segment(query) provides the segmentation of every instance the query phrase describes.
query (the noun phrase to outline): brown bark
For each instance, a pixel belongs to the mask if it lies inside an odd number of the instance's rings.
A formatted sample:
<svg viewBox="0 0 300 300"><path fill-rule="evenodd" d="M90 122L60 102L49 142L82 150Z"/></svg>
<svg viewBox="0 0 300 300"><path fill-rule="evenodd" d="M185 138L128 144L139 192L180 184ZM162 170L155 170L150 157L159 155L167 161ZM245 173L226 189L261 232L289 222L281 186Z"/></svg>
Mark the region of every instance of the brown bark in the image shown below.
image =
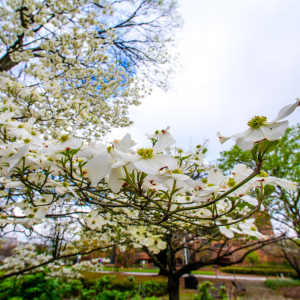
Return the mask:
<svg viewBox="0 0 300 300"><path fill-rule="evenodd" d="M168 288L169 300L179 300L179 277L173 275L168 277Z"/></svg>
<svg viewBox="0 0 300 300"><path fill-rule="evenodd" d="M18 62L16 62L12 61L9 54L7 52L2 58L1 56L0 63L0 72L4 71L8 71L18 64Z"/></svg>

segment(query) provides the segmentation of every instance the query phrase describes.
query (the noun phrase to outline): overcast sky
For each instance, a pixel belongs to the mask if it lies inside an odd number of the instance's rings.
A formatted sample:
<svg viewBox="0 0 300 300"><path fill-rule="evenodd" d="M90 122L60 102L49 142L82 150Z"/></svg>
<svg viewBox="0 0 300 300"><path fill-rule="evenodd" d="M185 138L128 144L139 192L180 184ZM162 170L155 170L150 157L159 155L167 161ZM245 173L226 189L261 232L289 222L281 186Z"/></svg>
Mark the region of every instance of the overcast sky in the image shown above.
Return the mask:
<svg viewBox="0 0 300 300"><path fill-rule="evenodd" d="M125 129L119 129L112 131L115 137L120 138L127 132L131 133L134 140L141 146L151 145L143 134L171 126L171 133L177 141L176 146L187 149L191 138L193 146L203 142L205 138L209 139L209 148L207 161L213 161L219 157L219 152L230 148L235 143L231 141L221 145L216 135L219 130L225 135L230 135L247 129L247 123L252 116L259 115L265 115L271 121L283 106L294 102L296 97L300 97L300 0L263 1L259 0L179 0L181 14L184 21L184 26L178 35L179 41L177 50L181 55L182 70L174 75L173 90L166 93L156 89L153 94L144 99L142 105L131 109L131 117L135 123L132 127ZM288 119L291 125L298 123L300 112L299 108Z"/></svg>

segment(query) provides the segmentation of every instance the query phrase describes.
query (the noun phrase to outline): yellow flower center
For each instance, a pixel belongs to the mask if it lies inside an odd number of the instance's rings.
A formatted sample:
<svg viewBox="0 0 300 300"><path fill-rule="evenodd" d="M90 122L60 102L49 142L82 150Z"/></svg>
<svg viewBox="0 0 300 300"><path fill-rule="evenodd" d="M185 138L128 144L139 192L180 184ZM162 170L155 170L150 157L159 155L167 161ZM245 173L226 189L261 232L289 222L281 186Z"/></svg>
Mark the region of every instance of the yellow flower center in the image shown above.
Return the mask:
<svg viewBox="0 0 300 300"><path fill-rule="evenodd" d="M248 125L249 127L254 128L258 128L262 125L267 121L267 117L263 116L257 116L253 117L253 118L249 120Z"/></svg>
<svg viewBox="0 0 300 300"><path fill-rule="evenodd" d="M26 138L24 141L24 143L28 144L32 141L28 138Z"/></svg>
<svg viewBox="0 0 300 300"><path fill-rule="evenodd" d="M213 185L215 184L211 183L207 185L209 186L207 187L210 187L215 186Z"/></svg>
<svg viewBox="0 0 300 300"><path fill-rule="evenodd" d="M153 156L153 149L149 148L148 149L146 148L142 148L138 150L137 153L138 155L142 156L142 158L146 159L154 157Z"/></svg>
<svg viewBox="0 0 300 300"><path fill-rule="evenodd" d="M228 186L230 187L234 187L236 184L235 180L233 178L229 178L228 182Z"/></svg>
<svg viewBox="0 0 300 300"><path fill-rule="evenodd" d="M263 171L260 171L260 174L256 176L261 177L267 177L268 175L269 174Z"/></svg>
<svg viewBox="0 0 300 300"><path fill-rule="evenodd" d="M201 181L202 183L206 184L208 182L207 178L202 178Z"/></svg>
<svg viewBox="0 0 300 300"><path fill-rule="evenodd" d="M182 171L181 170L177 168L178 169L173 170L172 173L175 174L182 174Z"/></svg>
<svg viewBox="0 0 300 300"><path fill-rule="evenodd" d="M63 142L67 141L69 139L69 135L64 135L60 137L62 138L58 139Z"/></svg>

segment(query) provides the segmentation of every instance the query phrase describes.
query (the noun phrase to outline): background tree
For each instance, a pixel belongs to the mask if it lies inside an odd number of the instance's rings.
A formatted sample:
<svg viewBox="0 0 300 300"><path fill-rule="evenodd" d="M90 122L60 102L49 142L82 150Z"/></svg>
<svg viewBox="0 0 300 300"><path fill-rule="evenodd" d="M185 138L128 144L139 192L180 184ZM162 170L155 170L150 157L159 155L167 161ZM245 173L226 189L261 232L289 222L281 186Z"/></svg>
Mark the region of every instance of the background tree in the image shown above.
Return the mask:
<svg viewBox="0 0 300 300"><path fill-rule="evenodd" d="M255 251L253 252L252 252L247 255L245 260L253 266L256 264L260 263L260 261L258 253Z"/></svg>
<svg viewBox="0 0 300 300"><path fill-rule="evenodd" d="M281 250L281 257L288 260L297 273L300 279L300 272L298 264L295 253L299 253L300 245L299 241L300 237L300 190L299 185L295 191L288 191L279 186L277 186L271 195L264 200L267 215L266 218L271 217L275 232L289 232L289 236L294 239L290 241L282 242L278 245ZM300 146L300 124L287 129L282 137L276 149L267 155L263 165L263 169L269 175L288 179L298 183L300 182L300 154L299 150ZM251 153L248 151L244 151L234 145L230 150L221 152L221 157L218 161L218 167L227 172L237 164L242 163L250 167L254 166L251 160ZM277 256L280 256L277 251ZM289 247L282 246L289 245Z"/></svg>

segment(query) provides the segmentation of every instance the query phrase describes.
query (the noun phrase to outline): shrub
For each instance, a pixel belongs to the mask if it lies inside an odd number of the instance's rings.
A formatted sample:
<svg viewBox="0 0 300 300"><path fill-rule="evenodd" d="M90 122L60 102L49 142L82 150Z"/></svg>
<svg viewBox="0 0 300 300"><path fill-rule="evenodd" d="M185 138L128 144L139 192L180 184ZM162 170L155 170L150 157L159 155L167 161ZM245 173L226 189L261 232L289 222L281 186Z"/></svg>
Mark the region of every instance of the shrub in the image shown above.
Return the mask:
<svg viewBox="0 0 300 300"><path fill-rule="evenodd" d="M161 296L166 294L167 292L167 282L166 282L147 281L143 283L141 287L141 294L148 296Z"/></svg>
<svg viewBox="0 0 300 300"><path fill-rule="evenodd" d="M267 262L265 263L259 263L255 265L255 268L259 268L276 269L292 269L292 267L287 263L279 263L271 262ZM251 266L244 266L242 267L253 268L252 266Z"/></svg>
<svg viewBox="0 0 300 300"><path fill-rule="evenodd" d="M10 278L0 282L0 300L58 300L68 299L93 300L120 300L139 299L138 292L140 285L140 294L150 297L163 295L167 293L167 281L157 277L158 280L151 280L143 281L139 278L135 281L135 277L111 276L103 276L95 280L91 280L84 278L81 280L74 280L70 282L62 279L46 279L43 274L38 274L34 275L27 275L20 278Z"/></svg>
<svg viewBox="0 0 300 300"><path fill-rule="evenodd" d="M257 252L255 251L253 252L252 252L247 255L245 260L252 265L259 264L260 262L259 256Z"/></svg>
<svg viewBox="0 0 300 300"><path fill-rule="evenodd" d="M264 282L266 286L270 287L272 289L276 290L282 287L291 287L300 286L300 280L285 279L283 280L269 279Z"/></svg>
<svg viewBox="0 0 300 300"><path fill-rule="evenodd" d="M95 300L126 300L131 298L133 296L129 293L131 292L123 292L116 290L106 290L100 293L96 296Z"/></svg>
<svg viewBox="0 0 300 300"><path fill-rule="evenodd" d="M66 282L62 280L54 279L45 279L44 274L39 274L35 275L27 275L20 278L11 278L4 280L0 283L0 300L13 299L19 298L25 300L29 299L44 300L59 300L79 295L83 291L83 286L79 280L75 280L70 283Z"/></svg>
<svg viewBox="0 0 300 300"><path fill-rule="evenodd" d="M296 276L296 272L292 269L285 269L265 268L261 268L243 267L223 267L219 270L225 273L245 274L252 275L272 276L276 276L282 274L287 277L292 276L290 277Z"/></svg>
<svg viewBox="0 0 300 300"><path fill-rule="evenodd" d="M116 278L112 276L110 284L111 286L110 290L111 289L121 291L131 291L135 290L135 282L131 281L127 278L122 280Z"/></svg>
<svg viewBox="0 0 300 300"><path fill-rule="evenodd" d="M216 289L213 285L213 283L209 281L206 281L201 284L198 285L198 287L199 295L194 298L196 300L216 300L216 298L210 293L216 291ZM229 300L228 299L225 286L221 286L218 295L218 299L227 300Z"/></svg>

